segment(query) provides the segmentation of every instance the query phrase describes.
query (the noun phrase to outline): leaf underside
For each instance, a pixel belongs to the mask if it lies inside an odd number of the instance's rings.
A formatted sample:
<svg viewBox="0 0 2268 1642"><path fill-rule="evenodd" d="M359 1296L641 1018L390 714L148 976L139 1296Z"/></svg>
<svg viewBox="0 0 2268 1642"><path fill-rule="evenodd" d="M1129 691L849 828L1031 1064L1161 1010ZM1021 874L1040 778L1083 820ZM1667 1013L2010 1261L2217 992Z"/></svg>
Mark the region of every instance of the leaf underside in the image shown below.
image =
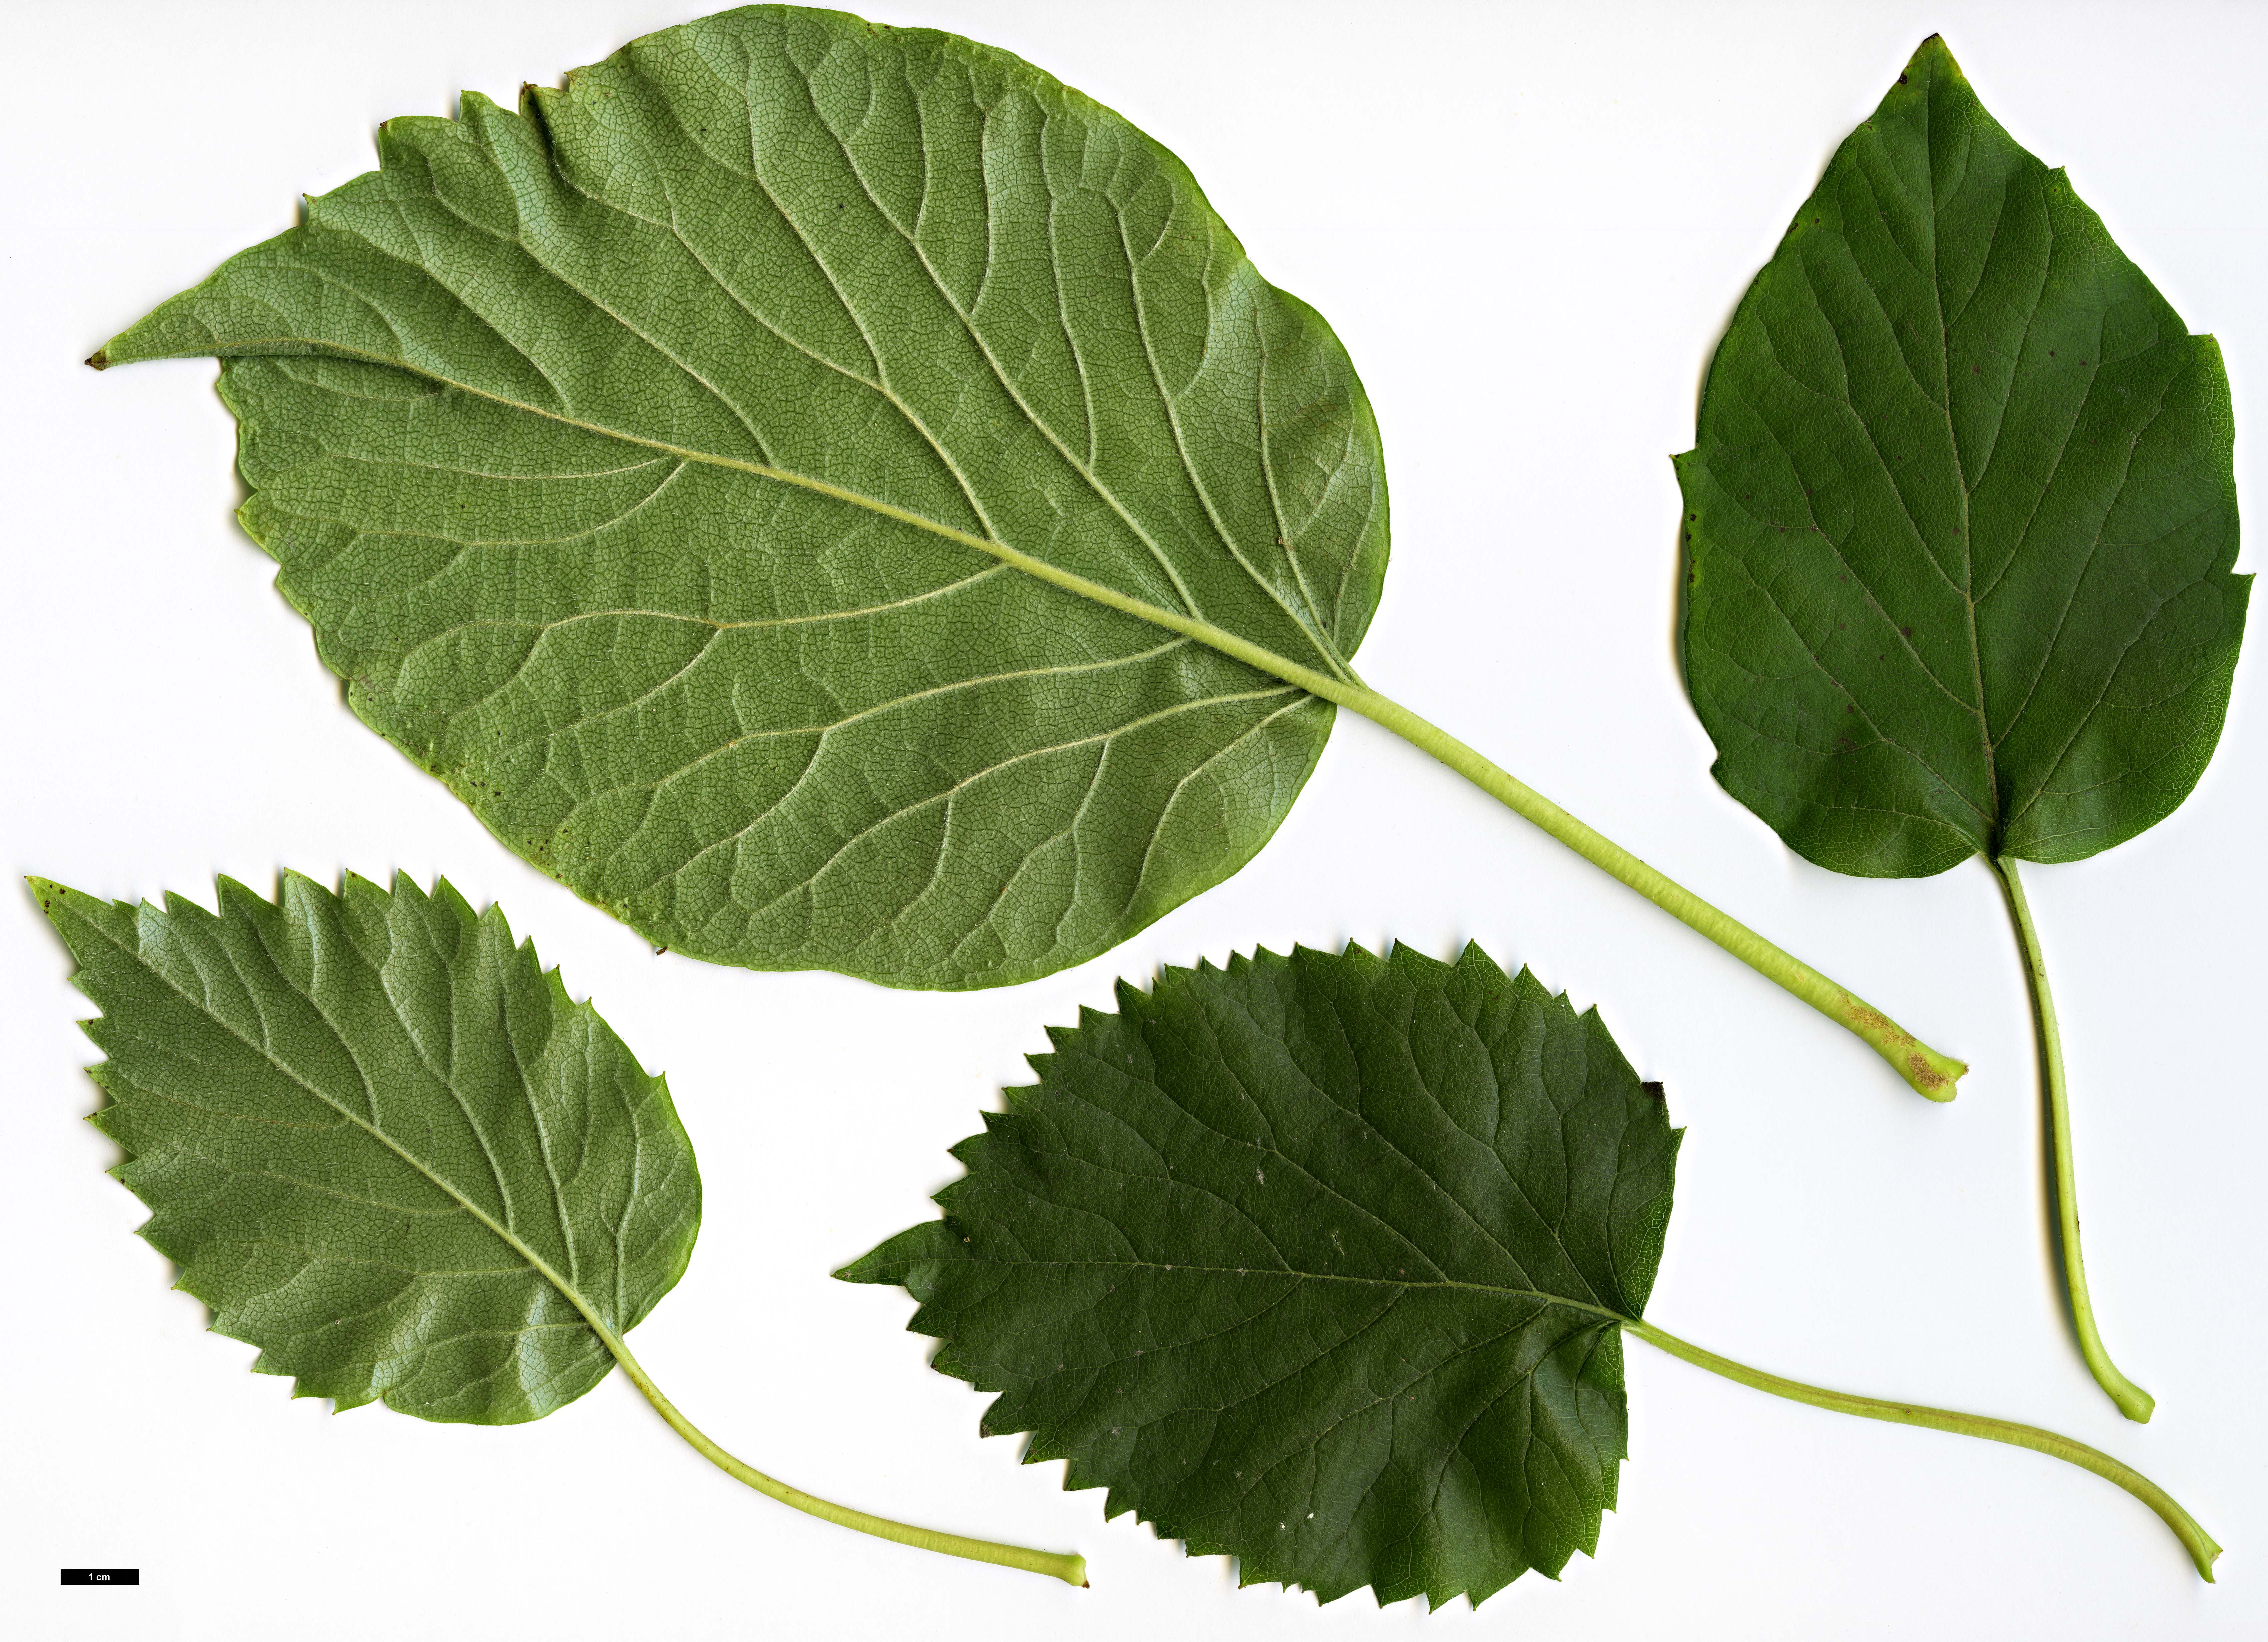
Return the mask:
<svg viewBox="0 0 2268 1642"><path fill-rule="evenodd" d="M759 6L658 33L506 111L468 92L460 120L394 119L379 129L380 169L308 204L305 225L240 255L108 344L95 362L217 354L251 497L241 513L363 719L448 784L510 847L662 946L754 968L830 968L903 986L976 986L1024 980L1099 954L1243 865L1271 835L1321 755L1329 704L1189 637L1035 572L1063 572L1139 607L1216 628L1326 675L1343 676L1373 609L1386 561L1386 498L1374 420L1344 350L1312 310L1263 281L1179 161L1123 120L1001 50L832 13Z"/></svg>
<svg viewBox="0 0 2268 1642"><path fill-rule="evenodd" d="M36 898L78 963L74 982L104 1012L85 1029L109 1058L91 1070L110 1101L92 1119L127 1154L114 1174L153 1211L141 1234L181 1269L178 1285L213 1307L216 1330L260 1346L257 1371L296 1377L295 1395L332 1397L342 1410L376 1400L425 1419L501 1425L538 1418L588 1391L615 1363L593 1320L619 1336L642 1319L684 1272L698 1226L700 1190L694 1157L661 1079L648 1076L588 1004L575 1005L494 907L478 917L445 880L430 897L403 877L390 893L350 873L340 894L286 873L278 905L223 877L217 917L176 895L163 907L107 902L35 879Z"/></svg>
<svg viewBox="0 0 2268 1642"><path fill-rule="evenodd" d="M954 1151L968 1174L938 1196L946 1218L906 1231L837 1275L906 1286L921 1303L910 1327L944 1340L934 1366L999 1396L984 1416L985 1432L1032 1432L1027 1460L1068 1459L1068 1487L1108 1487L1108 1515L1130 1510L1194 1553L1236 1555L1242 1580L1305 1585L1327 1602L1367 1584L1381 1600L1484 1598L1532 1566L1555 1575L1576 1550L1593 1553L1627 1447L1619 1319L1639 1316L1656 1270L1671 1201L1676 1141L1658 1086L1641 1085L1599 1021L1469 947L1454 966L1398 947L1386 960L1353 947L1164 971L1150 995L1121 983L1117 1015L1086 1012L1032 1064L1041 1078Z"/></svg>
<svg viewBox="0 0 2268 1642"><path fill-rule="evenodd" d="M2078 860L2136 835L2172 813L2198 781L2220 733L2250 583L2230 573L2238 545L2229 387L2213 339L2194 336L2082 202L1986 113L1942 42L1933 36L1867 121L1845 142L1741 305L1707 374L1695 450L1676 460L1684 497L1685 666L1691 697L1718 749L1718 779L1810 860L1864 876L1926 876L1981 852L2040 861Z"/></svg>

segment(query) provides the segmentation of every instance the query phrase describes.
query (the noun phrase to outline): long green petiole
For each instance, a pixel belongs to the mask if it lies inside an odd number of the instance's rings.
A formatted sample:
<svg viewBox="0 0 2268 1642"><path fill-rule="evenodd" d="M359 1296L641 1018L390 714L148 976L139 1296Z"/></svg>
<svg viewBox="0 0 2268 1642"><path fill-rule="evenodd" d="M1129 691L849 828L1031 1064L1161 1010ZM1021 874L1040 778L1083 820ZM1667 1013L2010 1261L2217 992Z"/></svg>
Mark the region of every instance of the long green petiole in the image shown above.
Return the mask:
<svg viewBox="0 0 2268 1642"><path fill-rule="evenodd" d="M2072 1318L2084 1359L2097 1382L2129 1419L2146 1423L2154 1409L2154 1397L2126 1378L2112 1362L2100 1338L2092 1308L2082 1257L2070 1128L2067 1086L2056 1013L2037 933L2012 858L1988 858L2009 906L2022 954L2037 1034L2045 1107L2051 1204L2057 1225L2058 1246Z"/></svg>
<svg viewBox="0 0 2268 1642"><path fill-rule="evenodd" d="M1926 1046L1879 1010L1621 848L1447 733L1361 682L1341 661L1336 673L1319 671L1197 617L1148 602L1000 541L968 533L848 489L786 470L656 444L669 454L745 471L850 503L980 551L1052 585L1189 637L1380 724L1464 777L1506 806L1873 1047L1916 1091L1936 1101L1952 1101L1967 1064ZM107 366L107 357L99 352L88 364Z"/></svg>
<svg viewBox="0 0 2268 1642"><path fill-rule="evenodd" d="M593 1322L593 1326L630 1378L666 1423L696 1451L731 1476L777 1501L833 1524L919 1549L1047 1575L1083 1588L1088 1584L1084 1557L1077 1554L1052 1553L959 1535L907 1524L839 1506L793 1488L744 1463L696 1427L656 1386L618 1335Z"/></svg>
<svg viewBox="0 0 2268 1642"><path fill-rule="evenodd" d="M2107 1479L2147 1506L2178 1537L2203 1579L2213 1581L2213 1565L2222 1550L2194 1519L2158 1485L2124 1464L2095 1448L2038 1427L1975 1415L1831 1391L1753 1369L1694 1345L1644 1322L1624 1318L1623 1328L1670 1355L1750 1388L1822 1409L1887 1422L1921 1426L2031 1449L2068 1462Z"/></svg>
<svg viewBox="0 0 2268 1642"><path fill-rule="evenodd" d="M1306 687L1362 714L1424 750L1559 842L1870 1045L1917 1091L1933 1101L1950 1101L1967 1065L1924 1044L1876 1008L1670 879L1521 782L1469 747L1388 697L1359 685L1332 690L1311 682Z"/></svg>
<svg viewBox="0 0 2268 1642"><path fill-rule="evenodd" d="M1918 1092L1936 1101L1953 1100L1966 1064L1932 1049L1872 1005L1616 844L1463 743L1393 700L1368 688L1319 637L1317 654L1329 659L1329 672L1309 666L1194 615L1147 601L985 534L973 534L858 490L798 471L622 432L514 400L401 357L281 336L263 339L261 349L292 347L412 371L455 390L652 450L663 456L754 475L836 500L978 551L1068 592L1197 641L1299 688L1369 718L1465 777L1509 808L1870 1045ZM117 362L106 347L85 362L99 371ZM169 350L147 354L126 353L122 358L163 357ZM231 344L230 352L252 352L250 345ZM203 339L191 351L211 351Z"/></svg>

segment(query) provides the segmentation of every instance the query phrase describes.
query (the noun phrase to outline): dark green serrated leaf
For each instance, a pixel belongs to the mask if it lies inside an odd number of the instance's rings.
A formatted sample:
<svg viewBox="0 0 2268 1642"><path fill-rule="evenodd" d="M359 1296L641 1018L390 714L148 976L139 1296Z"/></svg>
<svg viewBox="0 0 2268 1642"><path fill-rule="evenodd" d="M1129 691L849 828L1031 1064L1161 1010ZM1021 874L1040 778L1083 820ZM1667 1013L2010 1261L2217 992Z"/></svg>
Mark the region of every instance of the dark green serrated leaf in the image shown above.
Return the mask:
<svg viewBox="0 0 2268 1642"><path fill-rule="evenodd" d="M1981 852L2040 861L2080 859L2136 835L2171 813L2196 784L2218 740L2242 633L2250 578L2230 574L2238 543L2229 391L2216 345L2193 335L2083 202L1987 114L1941 41L1931 38L1870 119L1844 144L1743 301L1710 367L1694 451L1677 460L1684 497L1685 668L1692 699L1718 748L1718 779L1810 860L1871 877L1933 874Z"/></svg>
<svg viewBox="0 0 2268 1642"><path fill-rule="evenodd" d="M92 1119L127 1154L114 1173L152 1209L142 1235L181 1269L179 1285L212 1307L217 1330L260 1346L258 1371L296 1377L295 1395L331 1396L342 1409L374 1401L428 1419L500 1425L538 1418L588 1391L615 1364L600 1329L619 1336L642 1320L685 1270L698 1226L700 1189L693 1155L661 1078L648 1076L588 1004L575 1005L494 907L478 917L445 880L430 898L403 877L391 892L349 874L340 895L286 873L278 905L223 877L217 917L177 896L160 908L107 902L35 879L37 898L78 964L74 982L104 1012L85 1029L109 1058L91 1070L111 1100Z"/></svg>
<svg viewBox="0 0 2268 1642"><path fill-rule="evenodd" d="M654 33L507 112L468 92L460 121L402 118L380 128L381 169L309 203L305 225L243 254L108 344L94 363L217 353L252 497L242 513L362 718L451 785L508 845L663 946L755 968L828 967L899 985L975 986L1023 980L1096 954L1242 865L1272 834L1321 755L1332 707L1191 635L1201 628L1342 679L1374 607L1386 560L1386 498L1373 417L1345 354L1318 315L1262 279L1178 159L1119 117L1001 50L827 12L759 6Z"/></svg>
<svg viewBox="0 0 2268 1642"><path fill-rule="evenodd" d="M1484 1598L1532 1566L1554 1574L1577 1550L1592 1552L1627 1448L1619 1320L1640 1315L1663 1245L1677 1144L1658 1086L1641 1085L1599 1021L1469 948L1453 967L1399 947L1386 960L1352 947L1164 971L1151 995L1121 983L1118 1015L1086 1012L1032 1064L1042 1079L954 1151L969 1172L938 1196L946 1218L902 1233L838 1275L855 1281L904 1284L922 1304L910 1326L943 1340L935 1366L1000 1395L983 1418L986 1432L1033 1432L1028 1460L1068 1459L1070 1488L1108 1487L1109 1515L1130 1510L1196 1553L1236 1555L1243 1580L1299 1583L1328 1601L1368 1584L1381 1600Z"/></svg>

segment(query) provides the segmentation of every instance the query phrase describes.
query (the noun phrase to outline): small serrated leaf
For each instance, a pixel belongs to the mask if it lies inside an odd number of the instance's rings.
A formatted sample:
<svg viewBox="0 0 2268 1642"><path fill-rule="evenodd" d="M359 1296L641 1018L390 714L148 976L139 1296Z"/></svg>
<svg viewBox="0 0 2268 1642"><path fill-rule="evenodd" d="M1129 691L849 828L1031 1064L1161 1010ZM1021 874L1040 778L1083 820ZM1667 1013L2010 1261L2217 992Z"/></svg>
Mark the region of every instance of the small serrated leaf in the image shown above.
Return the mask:
<svg viewBox="0 0 2268 1642"><path fill-rule="evenodd" d="M983 1419L987 1432L1031 1432L1030 1459L1068 1459L1070 1487L1108 1487L1109 1514L1130 1510L1195 1552L1238 1556L1243 1580L1301 1584L1328 1601L1367 1584L1381 1600L1484 1598L1531 1567L1555 1574L1575 1551L1593 1552L1626 1448L1620 1322L1641 1314L1660 1253L1678 1144L1656 1086L1642 1085L1600 1023L1522 973L1510 978L1475 946L1452 966L1410 951L1270 954L1161 975L1152 993L1121 985L1118 1014L1084 1012L981 1134L954 1148L968 1174L938 1195L946 1219L911 1228L842 1271L846 1280L904 1284L922 1304L911 1327L943 1340L934 1366L998 1395Z"/></svg>
<svg viewBox="0 0 2268 1642"><path fill-rule="evenodd" d="M647 1075L588 1003L576 1005L493 907L478 916L444 880L431 896L401 876L391 893L350 873L340 894L288 872L276 904L223 877L217 915L174 895L159 907L107 902L35 878L37 900L77 962L74 983L104 1012L85 1028L109 1058L91 1070L110 1101L92 1119L127 1154L114 1174L153 1211L142 1235L181 1269L179 1285L212 1307L217 1330L260 1346L259 1371L294 1377L297 1395L332 1397L342 1409L377 1400L421 1418L493 1425L536 1419L583 1395L615 1366L609 1344L641 1321L684 1272L698 1228L701 1191L693 1153L661 1078Z"/></svg>

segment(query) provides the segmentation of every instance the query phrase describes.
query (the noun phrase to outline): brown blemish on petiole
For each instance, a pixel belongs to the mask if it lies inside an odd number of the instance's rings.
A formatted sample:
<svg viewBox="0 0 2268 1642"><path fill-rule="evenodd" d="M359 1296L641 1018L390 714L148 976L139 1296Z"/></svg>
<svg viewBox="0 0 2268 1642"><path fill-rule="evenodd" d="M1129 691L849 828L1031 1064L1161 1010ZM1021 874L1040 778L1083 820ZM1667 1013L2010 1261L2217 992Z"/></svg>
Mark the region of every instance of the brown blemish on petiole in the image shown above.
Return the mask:
<svg viewBox="0 0 2268 1642"><path fill-rule="evenodd" d="M1854 1001L1846 1006L1845 1014L1862 1032L1876 1033L1886 1035L1892 1043L1902 1046L1917 1044L1917 1040L1889 1019L1870 1006Z"/></svg>

